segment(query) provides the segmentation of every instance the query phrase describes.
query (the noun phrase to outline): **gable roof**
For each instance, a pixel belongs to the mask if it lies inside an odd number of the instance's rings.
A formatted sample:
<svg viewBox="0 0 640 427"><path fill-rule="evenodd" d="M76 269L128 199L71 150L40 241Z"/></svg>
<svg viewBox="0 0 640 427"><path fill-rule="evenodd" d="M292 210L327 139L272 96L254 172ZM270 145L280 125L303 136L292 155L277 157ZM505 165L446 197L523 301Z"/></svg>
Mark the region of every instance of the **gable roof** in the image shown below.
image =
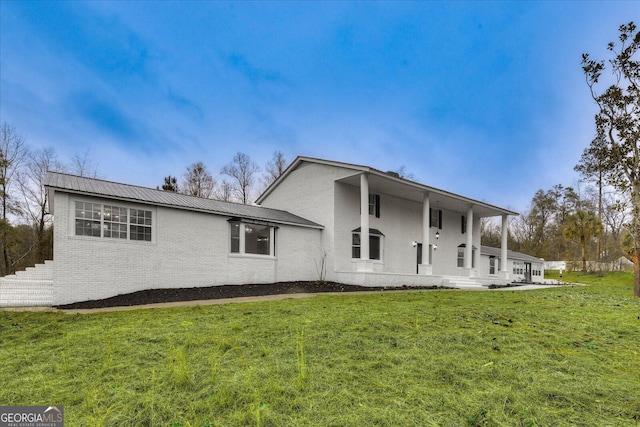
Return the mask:
<svg viewBox="0 0 640 427"><path fill-rule="evenodd" d="M509 250L507 250L507 258L522 261L542 263L544 262L544 259L535 257L525 254ZM501 249L492 247L485 246L481 246L481 254L483 255L494 256L499 258L501 255Z"/></svg>
<svg viewBox="0 0 640 427"><path fill-rule="evenodd" d="M122 201L142 203L179 209L202 212L231 217L236 217L282 224L287 224L321 229L323 226L286 211L236 203L196 197L167 191L91 178L48 171L44 183L46 188L75 194L113 199Z"/></svg>
<svg viewBox="0 0 640 427"><path fill-rule="evenodd" d="M427 193L443 200L442 208L447 208L445 202L449 204L448 208L465 212L467 205L474 205L474 214L483 217L503 215L520 215L516 212L440 189L399 177L397 173L382 171L368 166L322 159L302 156L298 156L285 170L280 177L273 182L257 199L256 203L261 204L275 188L303 163L309 163L325 165L341 168L353 171L354 175L339 180L349 184L359 185L358 176L364 172L373 177L376 182L381 183L394 190L389 193L399 196L403 194L408 198L422 201L422 194ZM369 189L373 192L371 183Z"/></svg>

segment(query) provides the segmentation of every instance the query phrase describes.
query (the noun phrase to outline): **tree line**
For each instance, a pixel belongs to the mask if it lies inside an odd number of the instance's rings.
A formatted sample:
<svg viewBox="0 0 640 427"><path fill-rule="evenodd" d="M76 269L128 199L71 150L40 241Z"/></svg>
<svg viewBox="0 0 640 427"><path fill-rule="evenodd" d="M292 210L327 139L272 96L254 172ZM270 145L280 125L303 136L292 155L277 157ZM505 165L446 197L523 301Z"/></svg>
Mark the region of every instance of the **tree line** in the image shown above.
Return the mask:
<svg viewBox="0 0 640 427"><path fill-rule="evenodd" d="M529 208L516 217L511 218L509 224L508 245L509 249L551 261L569 261L578 269L589 271L588 261L598 261L603 269L623 256L630 257L633 251L630 245L630 235L627 227L631 217L630 204L626 198L609 187L604 188L601 199L599 187L582 183L578 188L568 187L558 184L547 190L540 189L534 194ZM492 220L484 220L481 225L482 245L501 247L501 225Z"/></svg>
<svg viewBox="0 0 640 427"><path fill-rule="evenodd" d="M575 256L567 242L578 242L583 266L586 270L586 258L610 260L624 254L630 255L634 265L634 296L640 297L640 263L638 257L640 249L640 61L636 58L640 47L640 32L634 22L618 26L618 41L607 43L607 49L611 57L607 60L593 60L589 53L583 53L581 65L588 90L597 108L594 120L595 130L593 139L582 155L575 169L585 181L591 183L594 189L591 197L584 197L573 189L557 186L545 191L539 190L534 197L529 211L513 221L509 238L512 248L551 260ZM489 224L484 224L485 237L488 243L495 238L496 230Z"/></svg>
<svg viewBox="0 0 640 427"><path fill-rule="evenodd" d="M3 122L0 126L0 276L10 274L47 259L52 259L53 245L53 230L51 226L51 216L48 210L48 195L44 188L44 181L47 170L72 173L83 176L97 177L97 165L90 157L88 151L82 154L76 154L66 163L60 162L53 148L35 149L29 147L24 137L13 126Z"/></svg>
<svg viewBox="0 0 640 427"><path fill-rule="evenodd" d="M278 178L282 175L288 164L281 151L275 151L271 159L262 170L247 154L238 152L231 161L222 167L220 171L221 178L215 178L204 163L200 161L187 166L179 181L176 176L169 175L165 177L162 185L156 188L160 189L204 198L209 198L223 201L249 204L253 202L258 193L265 189Z"/></svg>

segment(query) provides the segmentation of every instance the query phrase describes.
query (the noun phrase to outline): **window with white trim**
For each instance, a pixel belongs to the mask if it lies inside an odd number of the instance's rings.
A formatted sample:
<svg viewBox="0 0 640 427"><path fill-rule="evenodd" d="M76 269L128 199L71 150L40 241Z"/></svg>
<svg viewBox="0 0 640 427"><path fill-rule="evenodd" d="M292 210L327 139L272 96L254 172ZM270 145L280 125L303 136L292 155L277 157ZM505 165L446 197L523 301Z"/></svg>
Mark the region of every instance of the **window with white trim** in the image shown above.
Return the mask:
<svg viewBox="0 0 640 427"><path fill-rule="evenodd" d="M382 256L383 240L384 236L378 229L370 229L369 240L369 260L381 260ZM352 258L357 259L361 259L361 229L359 228L352 231Z"/></svg>
<svg viewBox="0 0 640 427"><path fill-rule="evenodd" d="M79 201L75 201L75 236L85 236L112 239L147 241L152 242L152 211L140 209L131 209L119 206L109 205L105 205L98 203Z"/></svg>
<svg viewBox="0 0 640 427"><path fill-rule="evenodd" d="M130 240L151 241L151 237L152 215L151 211L136 209L130 209L131 224L130 227Z"/></svg>
<svg viewBox="0 0 640 427"><path fill-rule="evenodd" d="M442 229L442 220L443 214L442 210L430 208L429 211L429 219L430 227L435 227L439 229Z"/></svg>
<svg viewBox="0 0 640 427"><path fill-rule="evenodd" d="M458 246L457 266L460 267L464 267L464 261L466 254L466 244L462 244ZM475 268L475 259L476 247L472 245L471 268Z"/></svg>
<svg viewBox="0 0 640 427"><path fill-rule="evenodd" d="M255 222L236 220L230 221L230 252L238 254L247 254L271 256L275 256L275 231L276 227L272 225Z"/></svg>
<svg viewBox="0 0 640 427"><path fill-rule="evenodd" d="M489 269L489 274L493 275L497 274L497 268L499 265L498 261L500 261L494 256L490 256L489 261L490 266Z"/></svg>
<svg viewBox="0 0 640 427"><path fill-rule="evenodd" d="M380 218L380 195L376 194L369 194L369 215L372 215L376 217L376 218Z"/></svg>

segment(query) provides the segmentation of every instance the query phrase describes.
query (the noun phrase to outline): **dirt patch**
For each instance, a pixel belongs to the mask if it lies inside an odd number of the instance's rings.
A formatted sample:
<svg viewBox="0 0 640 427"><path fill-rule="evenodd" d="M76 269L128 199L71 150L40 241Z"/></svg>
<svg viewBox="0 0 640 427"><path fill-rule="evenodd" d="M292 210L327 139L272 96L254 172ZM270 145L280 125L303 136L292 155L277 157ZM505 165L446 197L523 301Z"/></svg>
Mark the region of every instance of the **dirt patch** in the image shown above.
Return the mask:
<svg viewBox="0 0 640 427"><path fill-rule="evenodd" d="M424 287L414 286L388 287L369 287L343 284L332 282L280 282L271 284L227 285L220 286L185 288L157 289L145 290L132 293L119 295L104 299L86 301L56 306L59 309L87 309L111 307L131 306L160 303L217 299L285 294L306 293L337 293L363 291L382 291L439 289L435 286Z"/></svg>

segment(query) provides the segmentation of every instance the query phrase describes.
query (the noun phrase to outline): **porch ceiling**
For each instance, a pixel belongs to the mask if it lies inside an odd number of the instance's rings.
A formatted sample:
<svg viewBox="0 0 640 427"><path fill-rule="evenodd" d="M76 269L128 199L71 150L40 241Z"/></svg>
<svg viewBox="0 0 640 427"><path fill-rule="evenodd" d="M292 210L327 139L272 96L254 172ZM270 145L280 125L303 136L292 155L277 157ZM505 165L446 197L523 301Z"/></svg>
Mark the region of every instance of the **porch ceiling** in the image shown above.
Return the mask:
<svg viewBox="0 0 640 427"><path fill-rule="evenodd" d="M367 172L370 192L392 195L392 196L416 202L422 203L424 193L430 193L430 207L437 208L457 212L466 213L470 204L473 206L474 217L487 217L500 216L504 214L511 215L518 215L518 213L495 206L438 189L389 175L374 170ZM360 188L360 176L363 172L359 172L339 179L335 181Z"/></svg>

